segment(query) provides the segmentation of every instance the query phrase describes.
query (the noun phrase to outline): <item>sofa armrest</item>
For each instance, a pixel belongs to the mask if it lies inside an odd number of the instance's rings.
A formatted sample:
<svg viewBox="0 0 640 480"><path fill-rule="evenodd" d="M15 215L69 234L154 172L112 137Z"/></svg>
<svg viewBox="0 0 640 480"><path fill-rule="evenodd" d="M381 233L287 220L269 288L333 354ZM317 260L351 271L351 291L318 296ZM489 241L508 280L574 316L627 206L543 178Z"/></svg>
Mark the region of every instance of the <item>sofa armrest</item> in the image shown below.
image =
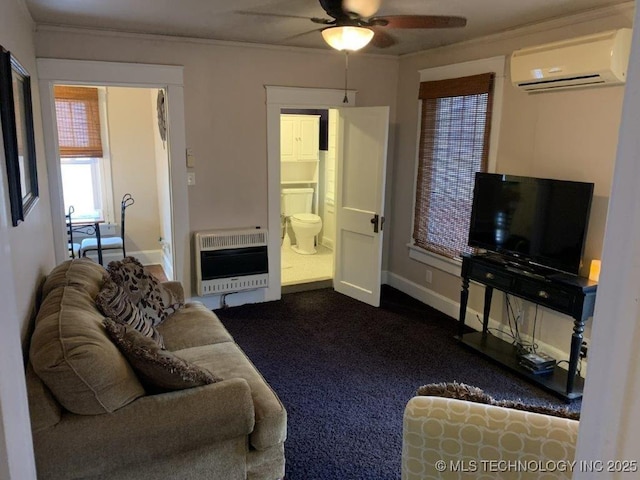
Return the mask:
<svg viewBox="0 0 640 480"><path fill-rule="evenodd" d="M439 397L416 396L409 401L405 410L403 423L402 480L477 478L506 478L517 474L519 478L530 480L539 479L540 471L533 468L529 471L517 466L524 464L557 466L556 471L545 472L545 478L570 479L572 474L569 462L574 461L579 422L574 420L490 405Z"/></svg>
<svg viewBox="0 0 640 480"><path fill-rule="evenodd" d="M128 405L110 414L87 416L66 413L55 427L39 434L34 439L38 469L50 471L62 468L81 478L117 469L142 460L157 459L248 434L253 430L255 416L249 385L244 379L234 378L201 387L142 397Z"/></svg>
<svg viewBox="0 0 640 480"><path fill-rule="evenodd" d="M161 284L161 285L171 291L172 293L180 303L184 303L185 299L183 285L178 281L168 281Z"/></svg>

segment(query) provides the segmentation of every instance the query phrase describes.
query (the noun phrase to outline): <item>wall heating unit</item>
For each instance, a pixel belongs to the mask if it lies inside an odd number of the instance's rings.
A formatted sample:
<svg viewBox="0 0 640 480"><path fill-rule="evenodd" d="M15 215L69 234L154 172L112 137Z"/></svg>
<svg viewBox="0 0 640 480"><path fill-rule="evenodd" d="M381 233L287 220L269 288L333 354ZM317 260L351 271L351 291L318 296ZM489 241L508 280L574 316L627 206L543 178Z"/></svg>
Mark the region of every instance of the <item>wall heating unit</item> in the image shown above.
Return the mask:
<svg viewBox="0 0 640 480"><path fill-rule="evenodd" d="M197 289L200 296L229 293L268 287L269 277L268 278L267 230L261 229L240 229L238 230L221 230L197 232L195 235L196 255Z"/></svg>

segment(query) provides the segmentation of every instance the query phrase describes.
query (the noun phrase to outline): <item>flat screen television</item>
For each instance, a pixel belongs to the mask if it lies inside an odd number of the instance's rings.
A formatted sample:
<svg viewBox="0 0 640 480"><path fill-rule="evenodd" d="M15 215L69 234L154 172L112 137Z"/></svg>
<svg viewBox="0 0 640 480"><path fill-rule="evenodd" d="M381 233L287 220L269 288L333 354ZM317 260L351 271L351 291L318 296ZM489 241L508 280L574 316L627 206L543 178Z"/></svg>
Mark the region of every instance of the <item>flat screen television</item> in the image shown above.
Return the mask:
<svg viewBox="0 0 640 480"><path fill-rule="evenodd" d="M573 274L579 273L587 230L594 185L590 183L487 173L476 173L468 245L501 254L505 258L526 267L550 269Z"/></svg>

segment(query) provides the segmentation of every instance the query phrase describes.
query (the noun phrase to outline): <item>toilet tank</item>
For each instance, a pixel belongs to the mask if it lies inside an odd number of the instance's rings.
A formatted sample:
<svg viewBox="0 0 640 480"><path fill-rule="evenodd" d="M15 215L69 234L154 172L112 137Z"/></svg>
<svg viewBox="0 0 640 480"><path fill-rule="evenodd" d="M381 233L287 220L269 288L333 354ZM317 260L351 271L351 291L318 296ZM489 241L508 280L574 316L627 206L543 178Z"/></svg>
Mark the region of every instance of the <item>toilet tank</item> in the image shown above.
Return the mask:
<svg viewBox="0 0 640 480"><path fill-rule="evenodd" d="M285 216L289 216L300 213L312 213L312 205L314 190L313 188L285 188L281 190L281 206L282 212Z"/></svg>

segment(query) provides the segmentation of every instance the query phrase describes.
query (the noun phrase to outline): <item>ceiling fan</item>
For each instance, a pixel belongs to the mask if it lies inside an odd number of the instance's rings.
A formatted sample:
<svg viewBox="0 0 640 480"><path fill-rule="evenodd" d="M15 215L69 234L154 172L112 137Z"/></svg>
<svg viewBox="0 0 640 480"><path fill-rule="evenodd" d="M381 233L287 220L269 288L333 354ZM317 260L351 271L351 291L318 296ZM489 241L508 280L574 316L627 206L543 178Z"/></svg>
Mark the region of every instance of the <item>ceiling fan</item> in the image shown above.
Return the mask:
<svg viewBox="0 0 640 480"><path fill-rule="evenodd" d="M307 19L325 27L303 33L302 35L320 30L326 42L334 49L352 51L362 48L371 42L375 46L379 48L387 48L397 43L396 39L384 29L425 29L465 27L467 18L454 16L430 15L404 15L374 16L380 6L381 0L319 0L320 5L330 18L321 18L313 17ZM265 14L274 16L293 17L289 15Z"/></svg>

